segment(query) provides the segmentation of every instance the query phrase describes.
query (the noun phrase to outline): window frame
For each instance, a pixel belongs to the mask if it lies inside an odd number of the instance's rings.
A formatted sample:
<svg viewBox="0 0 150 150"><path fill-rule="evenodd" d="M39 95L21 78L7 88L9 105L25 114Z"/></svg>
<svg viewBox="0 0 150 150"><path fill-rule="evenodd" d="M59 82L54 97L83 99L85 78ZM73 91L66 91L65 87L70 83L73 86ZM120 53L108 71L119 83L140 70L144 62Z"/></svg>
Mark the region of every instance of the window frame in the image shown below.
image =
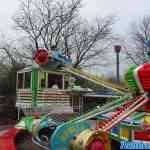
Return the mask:
<svg viewBox="0 0 150 150"><path fill-rule="evenodd" d="M53 88L48 88L48 74L53 74L53 75L61 75L62 76L62 88L60 89L59 88L57 90L65 90L64 86L65 87L64 84L66 84L64 82L65 73L55 72L55 71L45 71L45 70L41 70L38 72L38 90L40 90L40 89L51 89L51 90L54 90ZM45 80L46 81L46 84L45 85L46 85L45 88L41 88L41 86L40 86L40 74L41 72L45 72L46 73L46 80ZM55 90L56 90L56 89Z"/></svg>
<svg viewBox="0 0 150 150"><path fill-rule="evenodd" d="M16 89L31 89L32 85L32 71L30 70L26 70L28 71L18 72L17 73L17 79L16 82L17 80L16 85ZM25 88L25 73L28 73L26 72L30 72L30 87L29 88ZM18 88L18 80L19 74L23 74L23 87L22 88Z"/></svg>
<svg viewBox="0 0 150 150"><path fill-rule="evenodd" d="M24 83L23 81L24 85L24 89L31 89L32 85L32 71L26 71L24 73ZM30 87L29 88L25 88L25 73L29 73L30 72Z"/></svg>

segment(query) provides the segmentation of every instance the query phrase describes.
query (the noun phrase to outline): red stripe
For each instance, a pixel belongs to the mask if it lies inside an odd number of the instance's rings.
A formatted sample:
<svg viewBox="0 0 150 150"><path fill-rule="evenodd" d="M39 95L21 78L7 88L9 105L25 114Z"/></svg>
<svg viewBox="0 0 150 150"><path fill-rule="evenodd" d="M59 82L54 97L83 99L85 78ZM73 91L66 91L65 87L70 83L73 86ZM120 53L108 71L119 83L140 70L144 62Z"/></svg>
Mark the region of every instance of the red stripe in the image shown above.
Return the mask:
<svg viewBox="0 0 150 150"><path fill-rule="evenodd" d="M16 96L20 97L18 96L23 97L25 96L26 97L32 97L32 95L29 95L21 94Z"/></svg>
<svg viewBox="0 0 150 150"><path fill-rule="evenodd" d="M134 138L135 140L139 140L150 141L150 133L143 131L138 131L134 132Z"/></svg>
<svg viewBox="0 0 150 150"><path fill-rule="evenodd" d="M23 93L24 94L32 94L32 92L17 92L17 94Z"/></svg>
<svg viewBox="0 0 150 150"><path fill-rule="evenodd" d="M40 96L52 96L61 97L68 96L69 97L71 95L62 95L50 94L49 95L41 94L38 93L37 95Z"/></svg>

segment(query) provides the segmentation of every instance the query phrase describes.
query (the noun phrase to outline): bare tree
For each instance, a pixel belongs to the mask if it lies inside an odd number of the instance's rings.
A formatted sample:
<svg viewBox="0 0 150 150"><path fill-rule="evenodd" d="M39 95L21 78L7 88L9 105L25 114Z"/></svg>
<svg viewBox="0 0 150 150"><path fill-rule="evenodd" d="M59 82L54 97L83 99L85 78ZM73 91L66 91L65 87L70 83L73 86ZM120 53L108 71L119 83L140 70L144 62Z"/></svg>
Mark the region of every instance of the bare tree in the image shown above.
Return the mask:
<svg viewBox="0 0 150 150"><path fill-rule="evenodd" d="M79 15L79 11L81 7L82 0L70 0L66 1L64 0L60 1L56 0L55 1L51 0L26 0L22 1L19 9L16 13L13 19L15 23L17 28L26 33L28 37L34 44L35 48L44 47L50 50L53 45L57 46L57 48L61 50L68 55L71 53L72 59L73 57L74 67L76 67L81 64L86 64L92 59L99 56L104 53L105 49L107 49L110 45L112 36L111 34L112 30L112 26L114 22L114 17L107 17L103 19L99 20L97 19L94 23L94 25L90 25L87 21L81 19Z"/></svg>
<svg viewBox="0 0 150 150"><path fill-rule="evenodd" d="M73 49L72 54L73 52L74 60L74 67L76 67L81 64L83 65L81 66L93 66L99 64L103 64L100 62L94 62L94 59L98 60L99 57L102 56L112 43L112 38L113 40L112 33L112 28L113 22L114 20L110 17L108 17L108 18L96 20L94 25L89 25L88 22L84 21L84 24L82 21L77 27L76 25L71 36L69 36L70 40L66 40L71 42L70 43L68 42L67 46L71 45L70 49Z"/></svg>
<svg viewBox="0 0 150 150"><path fill-rule="evenodd" d="M0 74L0 94L15 94L16 92L16 74L17 70L23 68L25 63L24 62L23 57L18 57L18 50L15 46L14 42L12 40L8 40L3 34L1 34L0 41Z"/></svg>
<svg viewBox="0 0 150 150"><path fill-rule="evenodd" d="M21 67L18 67L23 65L21 64L24 64L26 60L22 57L20 57L20 56L22 52L22 51L19 51L17 45L16 47L17 43L14 41L9 39L2 33L0 36L0 52L1 50L0 61L1 65L7 67L7 65L9 69L11 67L15 69L15 70L19 70L17 69ZM20 54L18 53L20 52Z"/></svg>
<svg viewBox="0 0 150 150"><path fill-rule="evenodd" d="M46 47L49 48L52 44L57 46L59 42L62 29L73 20L77 13L80 6L81 0L73 0L66 3L65 1L61 1L43 0L25 0L21 2L21 4L20 8L14 17L14 20L18 28L22 30L27 34L30 39L34 41L35 45L37 49L41 43Z"/></svg>
<svg viewBox="0 0 150 150"><path fill-rule="evenodd" d="M131 28L131 38L132 40L130 42L130 47L132 48L127 54L132 61L137 64L140 64L148 62L150 59L150 45L149 47L146 43L145 45L145 41L150 40L150 16L144 16L142 20L140 21L142 22L137 23L137 22L132 23Z"/></svg>

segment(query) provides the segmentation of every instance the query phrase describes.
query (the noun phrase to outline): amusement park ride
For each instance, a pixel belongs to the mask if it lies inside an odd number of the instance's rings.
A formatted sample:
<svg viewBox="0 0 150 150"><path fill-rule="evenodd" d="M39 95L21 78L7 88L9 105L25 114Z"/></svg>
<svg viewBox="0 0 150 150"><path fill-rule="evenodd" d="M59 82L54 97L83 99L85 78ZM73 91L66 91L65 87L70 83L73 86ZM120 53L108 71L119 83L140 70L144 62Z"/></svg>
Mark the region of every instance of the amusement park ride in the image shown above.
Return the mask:
<svg viewBox="0 0 150 150"><path fill-rule="evenodd" d="M90 81L96 84L112 90L119 94L119 98L112 101L101 106L97 106L92 110L66 122L60 122L52 118L50 113L39 116L29 116L22 119L15 127L10 129L0 136L0 150L16 150L15 139L22 131L26 130L32 134L32 141L44 149L49 150L111 150L111 140L122 141L120 140L131 141L137 141L150 142L150 104L149 100L150 86L150 64L144 64L140 66L131 66L125 76L126 81L130 90L130 92L126 89L118 85L113 84L104 79L85 72L79 69L75 69L71 67L71 60L63 55L56 51L53 52L51 58L51 64L49 58L48 51L44 49L41 49L35 53L35 60L38 66L21 70L17 74L17 93L18 97L17 106L19 106L23 109L26 106L35 108L48 106L46 107L54 106L57 98L57 104L65 105L65 107L70 106L71 90L71 77L72 75L80 77ZM55 86L54 80L57 82L57 86Z"/></svg>

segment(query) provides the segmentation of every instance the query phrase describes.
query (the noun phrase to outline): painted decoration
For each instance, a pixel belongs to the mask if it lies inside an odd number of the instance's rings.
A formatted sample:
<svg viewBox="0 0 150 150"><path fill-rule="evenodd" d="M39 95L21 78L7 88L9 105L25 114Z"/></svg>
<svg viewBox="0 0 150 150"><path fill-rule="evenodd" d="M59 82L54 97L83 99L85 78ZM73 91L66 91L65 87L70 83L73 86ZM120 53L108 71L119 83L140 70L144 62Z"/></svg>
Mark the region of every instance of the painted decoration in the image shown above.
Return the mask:
<svg viewBox="0 0 150 150"><path fill-rule="evenodd" d="M35 60L37 64L47 64L48 62L48 49L42 48L40 48L36 50L35 55Z"/></svg>
<svg viewBox="0 0 150 150"><path fill-rule="evenodd" d="M116 127L112 129L112 133L118 135L119 135L120 132L120 128Z"/></svg>
<svg viewBox="0 0 150 150"><path fill-rule="evenodd" d="M70 145L70 142L81 132L86 129L90 128L90 125L85 121L86 122L76 123L66 123L59 126L57 128L54 132L51 138L50 144L51 148L51 150L68 150Z"/></svg>
<svg viewBox="0 0 150 150"><path fill-rule="evenodd" d="M98 133L93 130L89 129L87 129L83 131L72 141L71 142L71 148L69 149L74 150L110 150L110 142L108 134L109 133L103 132Z"/></svg>
<svg viewBox="0 0 150 150"><path fill-rule="evenodd" d="M128 140L129 138L129 129L126 127L121 127L120 130L120 137L123 139Z"/></svg>
<svg viewBox="0 0 150 150"><path fill-rule="evenodd" d="M92 142L88 147L88 150L105 150L105 146L104 145L99 139L96 139L93 141Z"/></svg>
<svg viewBox="0 0 150 150"><path fill-rule="evenodd" d="M150 141L150 133L146 131L135 131L134 134L134 140L148 141Z"/></svg>
<svg viewBox="0 0 150 150"><path fill-rule="evenodd" d="M149 47L150 47L150 40L148 39L149 40L144 40L144 44Z"/></svg>
<svg viewBox="0 0 150 150"><path fill-rule="evenodd" d="M30 133L32 133L33 125L34 116L28 116L30 117L25 117L24 120L26 128Z"/></svg>
<svg viewBox="0 0 150 150"><path fill-rule="evenodd" d="M143 110L146 111L150 111L150 103L147 103L147 104L143 106Z"/></svg>
<svg viewBox="0 0 150 150"><path fill-rule="evenodd" d="M149 133L150 131L150 115L146 115L144 117L144 121L140 123L142 124L140 124L142 129L147 132Z"/></svg>
<svg viewBox="0 0 150 150"><path fill-rule="evenodd" d="M146 92L150 92L150 64L145 64L141 66L136 69L136 74L138 81L137 79L139 86L141 86L142 89L143 87L143 91Z"/></svg>
<svg viewBox="0 0 150 150"><path fill-rule="evenodd" d="M125 80L126 80L129 87L133 92L137 92L138 93L140 91L135 79L134 74L134 70L139 66L136 65L134 65L130 67L125 75Z"/></svg>
<svg viewBox="0 0 150 150"><path fill-rule="evenodd" d="M144 123L148 125L150 125L150 115L146 115L148 116L144 116Z"/></svg>
<svg viewBox="0 0 150 150"><path fill-rule="evenodd" d="M70 58L68 58L59 51L57 49L56 51L52 51L52 57L57 60L62 62L66 65L72 64L72 62Z"/></svg>

